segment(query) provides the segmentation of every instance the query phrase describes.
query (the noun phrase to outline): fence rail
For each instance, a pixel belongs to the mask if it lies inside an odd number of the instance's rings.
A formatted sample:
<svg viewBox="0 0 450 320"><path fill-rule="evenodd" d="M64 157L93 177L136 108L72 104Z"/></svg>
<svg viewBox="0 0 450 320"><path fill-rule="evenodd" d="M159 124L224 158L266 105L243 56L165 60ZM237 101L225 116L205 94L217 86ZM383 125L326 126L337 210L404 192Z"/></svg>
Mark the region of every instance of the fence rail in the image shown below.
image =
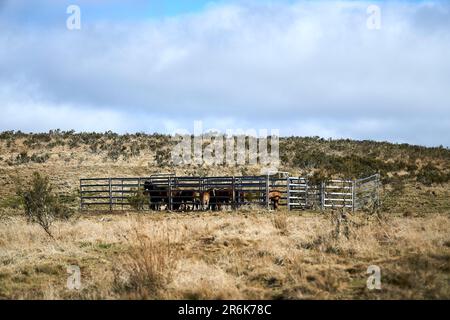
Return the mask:
<svg viewBox="0 0 450 320"><path fill-rule="evenodd" d="M216 204L236 208L246 205L260 205L268 208L275 207L272 196L277 194L277 205L287 206L289 210L306 209L348 208L354 210L358 210L379 205L379 192L380 180L378 174L357 180L342 180L336 179L318 184L310 183L306 177L282 177L275 175L251 176L227 176L205 177L179 176L166 174L144 177L80 178L80 206L82 210L92 208L100 210L130 209L134 205L131 199L137 195L145 194L146 200L140 209L147 210L157 209L178 210L182 209L201 210L211 208L211 204L206 208L201 201L201 195L206 191L214 193ZM151 189L146 189L146 185L152 185Z"/></svg>

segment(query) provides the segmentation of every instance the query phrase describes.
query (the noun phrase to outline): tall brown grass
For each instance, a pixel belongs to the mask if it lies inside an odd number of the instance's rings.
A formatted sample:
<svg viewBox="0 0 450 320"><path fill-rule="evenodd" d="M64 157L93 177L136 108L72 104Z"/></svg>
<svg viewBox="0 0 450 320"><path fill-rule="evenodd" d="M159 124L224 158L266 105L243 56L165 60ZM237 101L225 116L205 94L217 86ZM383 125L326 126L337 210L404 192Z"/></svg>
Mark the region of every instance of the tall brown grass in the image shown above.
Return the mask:
<svg viewBox="0 0 450 320"><path fill-rule="evenodd" d="M120 259L120 263L114 267L114 290L121 298L142 299L160 299L165 297L164 293L167 286L172 279L177 260L168 235L167 233L162 235L156 232L149 232L150 236L144 234L141 229L135 227L133 231L132 237L129 241L130 246Z"/></svg>
<svg viewBox="0 0 450 320"><path fill-rule="evenodd" d="M55 222L53 227L55 240L50 242L39 226L28 224L22 216L0 219L0 298L13 299L119 299L302 299L347 299L445 299L450 297L450 287L448 283L450 250L450 219L448 215L430 215L423 217L386 216L382 218L355 213L348 217L348 236L334 237L336 226L330 215L306 212L298 213L279 212L281 219L262 210L253 212L184 214L144 213L126 213L114 215L83 215L76 220ZM66 289L66 265L78 265L81 270L82 289L78 291ZM377 264L382 272L382 290L369 291L366 287L367 266Z"/></svg>
<svg viewBox="0 0 450 320"><path fill-rule="evenodd" d="M281 234L286 235L288 232L288 221L287 214L282 212L280 213L276 213L274 214L272 219L272 223L275 228L280 231Z"/></svg>

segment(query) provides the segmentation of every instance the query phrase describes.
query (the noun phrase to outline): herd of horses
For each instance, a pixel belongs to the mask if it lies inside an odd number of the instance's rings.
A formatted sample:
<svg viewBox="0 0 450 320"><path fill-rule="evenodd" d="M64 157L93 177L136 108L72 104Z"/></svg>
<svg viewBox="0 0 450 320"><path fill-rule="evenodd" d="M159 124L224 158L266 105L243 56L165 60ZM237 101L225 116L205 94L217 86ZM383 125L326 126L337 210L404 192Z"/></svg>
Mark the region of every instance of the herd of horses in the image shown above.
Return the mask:
<svg viewBox="0 0 450 320"><path fill-rule="evenodd" d="M230 188L212 188L204 191L188 190L171 190L166 186L159 185L155 184L150 181L145 181L144 186L144 195L149 198L150 209L158 211L164 208L169 209L177 211L204 210L218 211L228 207L248 203L252 196L250 192L246 192L239 190L234 190ZM280 191L274 190L269 192L269 202L273 209L278 209L282 194Z"/></svg>

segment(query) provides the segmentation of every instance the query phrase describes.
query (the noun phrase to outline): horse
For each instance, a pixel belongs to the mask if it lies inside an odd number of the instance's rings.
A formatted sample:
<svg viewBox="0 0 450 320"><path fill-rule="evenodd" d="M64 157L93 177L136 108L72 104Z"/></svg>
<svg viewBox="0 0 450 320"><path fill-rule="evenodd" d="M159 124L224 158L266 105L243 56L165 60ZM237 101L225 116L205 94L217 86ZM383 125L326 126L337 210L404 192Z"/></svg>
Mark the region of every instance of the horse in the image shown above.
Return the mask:
<svg viewBox="0 0 450 320"><path fill-rule="evenodd" d="M258 202L264 201L262 199L266 199L265 198L265 193L254 193L250 192L236 191L235 194L236 203L237 205L248 204L255 202L255 199L259 199ZM273 190L269 192L269 200L271 204L273 209L278 209L280 200L281 200L282 196L282 192L278 190Z"/></svg>
<svg viewBox="0 0 450 320"><path fill-rule="evenodd" d="M196 192L192 190L177 190L179 191L175 191L175 194L173 198L173 208L174 210L178 210L180 209L187 212L189 204L192 204L192 208L194 208L196 200L195 201Z"/></svg>
<svg viewBox="0 0 450 320"><path fill-rule="evenodd" d="M200 207L201 210L205 210L208 209L210 201L210 191L203 191L199 193L199 199L198 197L199 202L199 206L197 206L197 210Z"/></svg>
<svg viewBox="0 0 450 320"><path fill-rule="evenodd" d="M208 190L210 197L209 205L209 209L214 210L212 211L221 210L223 205L228 205L232 199L232 197L233 193L231 189L211 189L209 190Z"/></svg>
<svg viewBox="0 0 450 320"><path fill-rule="evenodd" d="M273 190L269 192L269 199L272 204L272 206L274 210L277 210L279 206L279 202L281 198L282 194L280 191L276 190Z"/></svg>
<svg viewBox="0 0 450 320"><path fill-rule="evenodd" d="M172 210L181 210L183 211L205 209L208 207L210 199L209 191L203 191L203 192L191 190L176 190L172 192Z"/></svg>
<svg viewBox="0 0 450 320"><path fill-rule="evenodd" d="M155 211L161 209L161 204L167 203L168 197L168 192L167 187L159 186L158 186L154 184L150 181L145 181L144 184L144 194L149 196L150 204L150 209Z"/></svg>

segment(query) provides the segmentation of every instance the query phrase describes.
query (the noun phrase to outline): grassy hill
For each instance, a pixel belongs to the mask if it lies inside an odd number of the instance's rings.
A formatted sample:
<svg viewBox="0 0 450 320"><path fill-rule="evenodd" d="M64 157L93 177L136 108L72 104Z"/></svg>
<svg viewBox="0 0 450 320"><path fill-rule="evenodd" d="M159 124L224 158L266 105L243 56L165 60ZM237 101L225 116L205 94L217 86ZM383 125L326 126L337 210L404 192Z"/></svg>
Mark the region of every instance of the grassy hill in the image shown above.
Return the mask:
<svg viewBox="0 0 450 320"><path fill-rule="evenodd" d="M233 175L260 174L260 166L201 166L197 165L181 166L172 166L170 151L175 142L169 135L136 133L121 135L110 132L100 133L79 133L55 130L48 133L29 134L18 132L0 132L0 193L3 197L2 206L15 201L9 197L14 196L17 179L24 180L29 179L35 170L48 175L58 191L72 198L76 198L79 177L136 176L146 176L154 173L173 172L179 175ZM440 212L449 210L450 150L442 147L432 148L402 144L395 144L384 142L342 140L327 140L316 137L281 137L280 142L280 171L287 171L294 175L332 176L346 178L360 178L380 171L384 188L384 209L389 211Z"/></svg>
<svg viewBox="0 0 450 320"><path fill-rule="evenodd" d="M177 213L155 212L76 213L68 219L57 220L51 227L53 237L49 237L38 225L27 222L15 191L18 185L27 183L36 171L49 177L56 192L65 204L78 208L79 177L147 176L153 173L172 172L182 175L260 174L260 166L170 166L170 150L174 143L169 136L157 134L118 135L113 133L81 133L54 131L38 134L3 132L0 136L0 299L126 299L130 298L155 299L302 299L448 299L450 295L450 150L371 141L327 140L314 137L287 137L280 140L281 170L296 175L330 176L352 178L380 172L383 182L381 214L348 213L346 224L342 224L337 211L313 212L303 211L287 212L285 207L272 214L259 207L242 208L238 211ZM366 286L367 269L371 264L381 267L382 290L369 291ZM67 268L72 264L81 269L81 290L67 289Z"/></svg>

